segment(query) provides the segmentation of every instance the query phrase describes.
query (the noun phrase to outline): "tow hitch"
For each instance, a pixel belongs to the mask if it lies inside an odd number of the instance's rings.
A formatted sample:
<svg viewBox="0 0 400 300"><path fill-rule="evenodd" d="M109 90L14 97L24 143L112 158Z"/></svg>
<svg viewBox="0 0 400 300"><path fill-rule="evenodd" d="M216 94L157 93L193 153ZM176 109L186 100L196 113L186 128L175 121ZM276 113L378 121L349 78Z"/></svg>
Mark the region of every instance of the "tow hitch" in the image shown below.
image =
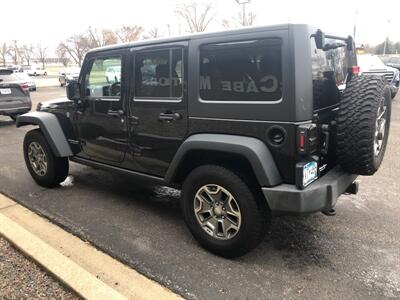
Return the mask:
<svg viewBox="0 0 400 300"><path fill-rule="evenodd" d="M353 183L349 185L349 186L346 190L344 194L349 195L351 194L356 195L358 192L359 187L359 183L358 181L354 181ZM323 213L323 214L327 216L334 216L336 215L336 211L335 207L333 207L329 209L321 212Z"/></svg>

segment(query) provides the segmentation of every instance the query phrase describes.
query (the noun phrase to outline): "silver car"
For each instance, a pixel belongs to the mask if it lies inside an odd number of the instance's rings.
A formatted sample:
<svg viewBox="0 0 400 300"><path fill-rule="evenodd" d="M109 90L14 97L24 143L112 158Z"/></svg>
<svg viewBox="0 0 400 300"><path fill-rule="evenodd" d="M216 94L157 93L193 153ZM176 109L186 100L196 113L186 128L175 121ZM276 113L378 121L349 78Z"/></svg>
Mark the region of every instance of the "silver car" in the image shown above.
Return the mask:
<svg viewBox="0 0 400 300"><path fill-rule="evenodd" d="M10 116L14 121L18 115L23 114L31 110L32 103L30 97L28 84L21 82L15 75L12 70L0 70L0 115Z"/></svg>

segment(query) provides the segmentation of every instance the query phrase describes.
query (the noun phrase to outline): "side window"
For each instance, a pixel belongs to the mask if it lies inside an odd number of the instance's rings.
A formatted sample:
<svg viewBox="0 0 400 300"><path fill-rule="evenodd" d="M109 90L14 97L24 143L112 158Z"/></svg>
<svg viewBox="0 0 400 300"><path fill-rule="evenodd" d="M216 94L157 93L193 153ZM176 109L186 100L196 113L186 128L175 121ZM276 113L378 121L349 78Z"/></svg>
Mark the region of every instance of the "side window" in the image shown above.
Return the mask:
<svg viewBox="0 0 400 300"><path fill-rule="evenodd" d="M182 97L183 89L183 51L182 49L167 49L169 50L146 51L137 53L135 57L135 98L172 98L174 99Z"/></svg>
<svg viewBox="0 0 400 300"><path fill-rule="evenodd" d="M281 39L266 39L264 40L255 40L239 42L214 44L209 44L205 45L200 48L200 80L199 84L200 92L200 98L204 100L219 101L276 101L282 99L282 72Z"/></svg>
<svg viewBox="0 0 400 300"><path fill-rule="evenodd" d="M119 99L121 95L121 57L109 57L107 58L99 58L95 59L92 63L89 71L86 75L85 79L86 91L86 96L93 97L99 97L114 98Z"/></svg>

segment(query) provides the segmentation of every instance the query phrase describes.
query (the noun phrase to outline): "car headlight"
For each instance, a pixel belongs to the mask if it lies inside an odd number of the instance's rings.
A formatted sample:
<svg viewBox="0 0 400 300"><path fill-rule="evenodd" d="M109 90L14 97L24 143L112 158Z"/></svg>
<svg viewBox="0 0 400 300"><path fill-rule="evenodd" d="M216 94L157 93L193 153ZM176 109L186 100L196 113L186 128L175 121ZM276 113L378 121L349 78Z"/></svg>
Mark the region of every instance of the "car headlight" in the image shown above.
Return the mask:
<svg viewBox="0 0 400 300"><path fill-rule="evenodd" d="M399 81L400 79L400 71L397 71L395 75L395 81Z"/></svg>

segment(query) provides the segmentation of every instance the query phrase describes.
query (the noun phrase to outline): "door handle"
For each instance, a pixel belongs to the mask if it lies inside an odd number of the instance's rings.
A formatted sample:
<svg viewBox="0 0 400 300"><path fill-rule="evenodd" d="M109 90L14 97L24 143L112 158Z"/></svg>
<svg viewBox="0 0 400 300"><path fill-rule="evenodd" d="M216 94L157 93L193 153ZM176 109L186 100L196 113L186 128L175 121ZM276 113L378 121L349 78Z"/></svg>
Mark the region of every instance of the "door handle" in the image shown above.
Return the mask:
<svg viewBox="0 0 400 300"><path fill-rule="evenodd" d="M172 122L170 121L180 120L182 118L181 114L177 113L168 112L164 113L160 113L159 116L159 120L163 121L167 121Z"/></svg>
<svg viewBox="0 0 400 300"><path fill-rule="evenodd" d="M112 116L119 117L123 115L124 115L124 111L122 110L108 110L107 113L107 115Z"/></svg>

